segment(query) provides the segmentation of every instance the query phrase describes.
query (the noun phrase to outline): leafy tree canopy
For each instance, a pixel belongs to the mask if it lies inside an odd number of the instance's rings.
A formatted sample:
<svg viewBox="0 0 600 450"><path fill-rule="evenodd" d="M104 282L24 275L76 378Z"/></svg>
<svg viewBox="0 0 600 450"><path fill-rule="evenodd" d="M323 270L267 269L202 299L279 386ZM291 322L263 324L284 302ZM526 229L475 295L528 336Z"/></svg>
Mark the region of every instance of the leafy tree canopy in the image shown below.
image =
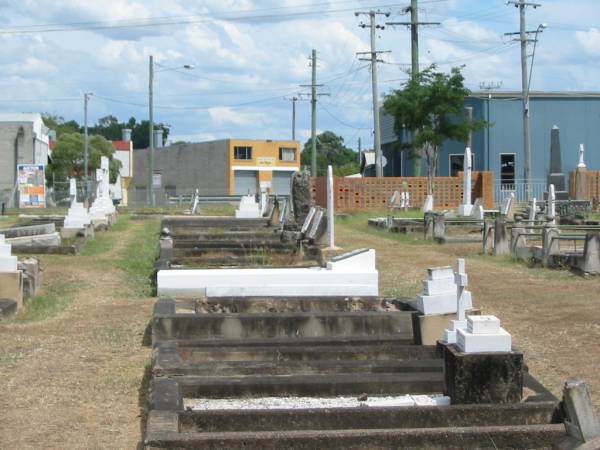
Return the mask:
<svg viewBox="0 0 600 450"><path fill-rule="evenodd" d="M133 116L126 122L119 122L118 118L112 115L99 118L96 124L88 125L88 136L99 135L109 140L122 140L122 129L131 129L134 149L141 149L149 147L149 121L145 120L138 122ZM63 133L84 133L83 126L79 125L75 120L66 121L63 117L49 114L43 115L44 122L47 127L56 131L58 140ZM163 129L163 136L166 141L169 133L169 127L162 123L154 123L154 129Z"/></svg>
<svg viewBox="0 0 600 450"><path fill-rule="evenodd" d="M317 176L326 176L328 164L333 166L334 175L339 176L344 176L354 174L360 172L360 166L357 153L345 146L343 137L337 135L330 131L326 131L316 136L317 168ZM312 137L305 144L301 156L301 164L309 168L311 164L311 153Z"/></svg>
<svg viewBox="0 0 600 450"><path fill-rule="evenodd" d="M70 177L82 178L84 174L83 160L84 158L84 136L80 133L62 133L57 142L52 152L52 161L47 167L47 173L49 177L53 176L56 181L66 181ZM100 162L101 156L105 156L109 158L110 164L110 182L115 183L121 164L119 160L113 158L114 150L112 144L102 136L96 135L89 138L88 159L89 176L93 177L96 169L100 168Z"/></svg>
<svg viewBox="0 0 600 450"><path fill-rule="evenodd" d="M415 147L419 150L417 158L424 152L427 161L429 182L428 191L433 194L434 177L437 173L437 166L440 148L444 141L449 139L463 142L467 142L470 130L479 130L487 123L478 119L469 124L464 115L464 99L470 92L464 85L464 78L459 67L452 68L449 74L436 71L437 66L433 65L406 81L402 89L396 90L386 96L384 103L385 112L394 116L394 127L396 134L400 136L404 128L410 131L412 136L412 142L402 142L400 146L406 148Z"/></svg>

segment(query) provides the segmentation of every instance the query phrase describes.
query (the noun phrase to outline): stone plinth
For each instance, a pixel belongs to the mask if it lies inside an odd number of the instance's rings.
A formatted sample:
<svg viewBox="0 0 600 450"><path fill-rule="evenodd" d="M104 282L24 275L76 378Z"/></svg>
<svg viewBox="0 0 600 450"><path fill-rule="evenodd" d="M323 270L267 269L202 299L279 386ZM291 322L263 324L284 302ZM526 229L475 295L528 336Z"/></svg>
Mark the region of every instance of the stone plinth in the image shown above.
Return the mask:
<svg viewBox="0 0 600 450"><path fill-rule="evenodd" d="M476 316L467 318L467 328L456 329L456 344L460 351L468 353L489 352L510 352L512 341L510 334L500 327L500 322L497 317L489 316Z"/></svg>
<svg viewBox="0 0 600 450"><path fill-rule="evenodd" d="M81 229L86 226L91 224L91 219L86 208L84 207L83 203L74 202L69 209L67 215L65 219L63 228L72 229Z"/></svg>
<svg viewBox="0 0 600 450"><path fill-rule="evenodd" d="M441 344L444 350L444 369L446 390L445 394L451 398L452 404L505 403L517 403L521 401L523 386L523 354L519 352L477 353L463 353L453 344Z"/></svg>
<svg viewBox="0 0 600 450"><path fill-rule="evenodd" d="M457 287L455 282L453 269L449 266L429 268L427 271L427 279L423 280L423 293L416 298L415 307L422 313L426 315L433 314L445 314L457 312ZM472 309L472 301L470 292L465 291L465 309Z"/></svg>
<svg viewBox="0 0 600 450"><path fill-rule="evenodd" d="M10 272L0 272L0 298L7 299L11 299L15 301L17 305L17 310L20 309L23 303L23 276L21 271L17 270Z"/></svg>
<svg viewBox="0 0 600 450"><path fill-rule="evenodd" d="M575 184L576 200L589 200L589 195L587 183L587 167L578 167L576 171L575 180Z"/></svg>

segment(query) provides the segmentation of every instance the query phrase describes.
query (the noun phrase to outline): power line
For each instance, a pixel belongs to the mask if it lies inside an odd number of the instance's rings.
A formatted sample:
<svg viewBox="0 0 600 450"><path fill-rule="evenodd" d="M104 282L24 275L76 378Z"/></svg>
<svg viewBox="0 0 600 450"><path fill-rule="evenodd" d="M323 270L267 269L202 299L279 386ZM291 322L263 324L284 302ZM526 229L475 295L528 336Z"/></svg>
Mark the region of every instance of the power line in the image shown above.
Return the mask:
<svg viewBox="0 0 600 450"><path fill-rule="evenodd" d="M371 128L369 127L357 127L349 124L343 121L338 118L321 103L320 106L329 116L342 125L356 130L371 130Z"/></svg>
<svg viewBox="0 0 600 450"><path fill-rule="evenodd" d="M93 31L98 30L155 27L204 23L218 21L238 22L283 21L298 18L344 13L355 10L353 8L339 8L335 9L302 11L278 14L246 15L229 16L225 15L196 15L184 16L164 19L150 18L124 23L109 21L88 22L71 25L67 24L25 25L17 27L8 27L0 30L0 34L20 34L43 33L74 31ZM366 8L393 7L400 7L406 4L388 3L386 4L374 4ZM428 3L435 3L448 0L424 0ZM276 8L269 8L264 11L269 11ZM262 10L251 10L247 12L254 12Z"/></svg>

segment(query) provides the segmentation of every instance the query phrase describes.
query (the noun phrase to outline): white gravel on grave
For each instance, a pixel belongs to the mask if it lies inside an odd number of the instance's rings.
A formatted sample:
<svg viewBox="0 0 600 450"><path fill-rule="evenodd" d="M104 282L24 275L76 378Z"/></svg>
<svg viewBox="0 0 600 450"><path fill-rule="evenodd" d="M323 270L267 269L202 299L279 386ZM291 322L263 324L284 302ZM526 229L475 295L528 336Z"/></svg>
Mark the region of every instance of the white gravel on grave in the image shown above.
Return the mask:
<svg viewBox="0 0 600 450"><path fill-rule="evenodd" d="M328 408L382 407L401 406L443 406L450 405L450 398L441 394L426 395L380 396L369 396L366 401L360 401L355 397L337 397L329 398L307 397L270 397L234 399L184 398L184 409L198 411L221 410L301 409Z"/></svg>

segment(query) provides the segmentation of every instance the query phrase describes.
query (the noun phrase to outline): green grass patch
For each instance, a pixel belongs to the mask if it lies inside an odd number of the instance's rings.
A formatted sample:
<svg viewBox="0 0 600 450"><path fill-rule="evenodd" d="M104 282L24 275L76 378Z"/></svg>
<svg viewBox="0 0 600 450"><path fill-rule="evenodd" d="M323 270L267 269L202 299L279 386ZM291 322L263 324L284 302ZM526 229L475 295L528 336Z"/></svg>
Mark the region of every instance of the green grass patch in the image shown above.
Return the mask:
<svg viewBox="0 0 600 450"><path fill-rule="evenodd" d="M63 281L50 281L45 281L43 293L32 297L27 300L21 310L18 312L15 320L18 322L28 322L45 320L55 316L66 309L72 302L76 290L83 287L80 282L76 283Z"/></svg>
<svg viewBox="0 0 600 450"><path fill-rule="evenodd" d="M130 234L131 238L122 253L118 256L116 264L118 268L122 270L126 276L127 281L138 297L146 297L152 295L152 288L150 280L150 276L153 271L158 249L158 237L160 229L160 221L156 219L137 222L130 222L130 226L134 229L134 233Z"/></svg>
<svg viewBox="0 0 600 450"><path fill-rule="evenodd" d="M346 226L354 231L364 234L368 234L374 236L413 245L439 245L434 241L426 241L421 233L414 233L408 234L392 232L384 229L375 227L368 225L368 220L372 218L385 217L387 216L385 215L369 212L361 212L348 215L348 217L344 219L336 221L336 224ZM409 213L413 211L408 211ZM400 216L394 215L396 217Z"/></svg>

